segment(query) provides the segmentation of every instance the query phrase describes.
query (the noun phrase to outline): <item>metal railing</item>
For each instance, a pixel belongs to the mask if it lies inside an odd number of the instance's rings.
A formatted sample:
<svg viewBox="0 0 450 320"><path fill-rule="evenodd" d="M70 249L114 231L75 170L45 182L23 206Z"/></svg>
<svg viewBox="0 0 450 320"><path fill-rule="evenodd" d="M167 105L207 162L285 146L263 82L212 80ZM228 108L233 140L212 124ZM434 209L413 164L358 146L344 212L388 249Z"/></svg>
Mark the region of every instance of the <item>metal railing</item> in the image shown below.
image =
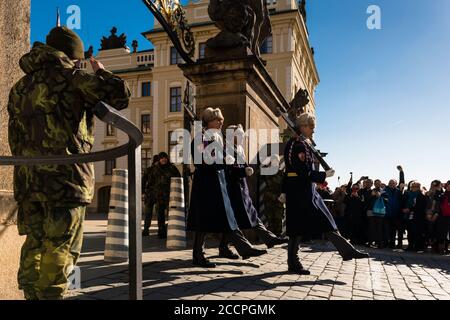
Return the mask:
<svg viewBox="0 0 450 320"><path fill-rule="evenodd" d="M32 158L26 157L0 157L0 166L37 165L68 165L80 163L88 163L109 160L127 156L128 160L129 210L129 296L130 300L142 300L142 246L141 223L142 206L141 199L141 145L143 141L143 136L140 130L131 122L123 116L120 112L103 102L99 102L93 110L94 115L102 121L122 131L128 135L129 141L127 144L108 150L86 154L57 156L45 156Z"/></svg>

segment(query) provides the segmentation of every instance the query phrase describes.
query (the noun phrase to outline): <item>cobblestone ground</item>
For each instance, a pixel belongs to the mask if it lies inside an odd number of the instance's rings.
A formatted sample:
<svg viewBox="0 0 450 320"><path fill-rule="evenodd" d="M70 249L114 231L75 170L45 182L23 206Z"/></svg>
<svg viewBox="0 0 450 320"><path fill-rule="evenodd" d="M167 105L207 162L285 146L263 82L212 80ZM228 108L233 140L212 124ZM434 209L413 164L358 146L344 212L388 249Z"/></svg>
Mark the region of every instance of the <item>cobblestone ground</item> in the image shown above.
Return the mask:
<svg viewBox="0 0 450 320"><path fill-rule="evenodd" d="M371 258L360 260L344 262L330 244L318 243L303 246L300 256L305 267L311 271L311 276L301 276L287 273L286 254L286 247L271 248L268 254L257 258L233 261L215 258L217 249L206 249L207 255L218 265L214 270L192 267L190 250L172 252L170 258L161 262L144 263L144 300L167 300L171 299L192 300L325 300L392 300L396 299L407 300L450 300L450 258L430 255L388 251L370 250ZM71 299L91 300L104 299L127 299L128 290L127 281L127 271L123 271L104 275L84 282L80 291L71 293Z"/></svg>

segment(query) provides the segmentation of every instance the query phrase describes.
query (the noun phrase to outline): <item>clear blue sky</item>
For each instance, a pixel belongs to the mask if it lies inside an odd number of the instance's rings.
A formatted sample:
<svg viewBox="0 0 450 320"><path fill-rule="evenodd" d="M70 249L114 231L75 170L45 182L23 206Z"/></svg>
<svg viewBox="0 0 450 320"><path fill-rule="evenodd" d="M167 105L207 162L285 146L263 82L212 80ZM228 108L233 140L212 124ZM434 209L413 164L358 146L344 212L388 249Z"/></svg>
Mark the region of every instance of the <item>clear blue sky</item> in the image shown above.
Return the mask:
<svg viewBox="0 0 450 320"><path fill-rule="evenodd" d="M347 181L351 170L356 176L367 175L386 181L399 175L395 167L399 164L404 165L407 180L418 179L428 187L432 179L450 179L449 159L450 155L447 137L450 120L450 0L424 0L308 0L308 22L311 44L315 49L315 57L321 81L316 93L318 124L316 140L323 151L329 152L328 161L336 170L342 182ZM98 1L32 0L32 41L43 41L49 29L55 25L55 7L60 6L62 24L67 20L66 8L72 4L80 5L82 16L82 29L78 31L87 46L92 45L98 50L101 37L108 34L112 26L127 34L129 45L134 38L139 40L140 50L147 49L152 46L139 34L153 27L153 18L140 0L114 1ZM369 30L366 25L367 7L373 3L381 8L382 30ZM337 184L337 177L329 181L333 187Z"/></svg>

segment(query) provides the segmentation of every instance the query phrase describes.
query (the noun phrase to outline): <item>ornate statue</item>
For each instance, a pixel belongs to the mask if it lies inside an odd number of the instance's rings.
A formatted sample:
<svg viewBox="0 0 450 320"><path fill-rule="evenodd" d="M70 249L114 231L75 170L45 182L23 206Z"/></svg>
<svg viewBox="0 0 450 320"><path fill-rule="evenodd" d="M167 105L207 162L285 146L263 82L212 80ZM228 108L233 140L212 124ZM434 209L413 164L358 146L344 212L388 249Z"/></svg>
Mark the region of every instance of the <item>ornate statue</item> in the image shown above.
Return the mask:
<svg viewBox="0 0 450 320"><path fill-rule="evenodd" d="M308 91L303 89L300 89L297 93L292 101L291 100L289 111L288 109L288 113L290 120L295 124L297 119L301 114L306 112L305 107L310 101Z"/></svg>
<svg viewBox="0 0 450 320"><path fill-rule="evenodd" d="M111 35L107 38L103 37L101 41L101 49L99 50L105 50L121 48L126 48L126 37L124 33L123 33L119 36L116 35L117 31L117 27L113 27L111 31Z"/></svg>
<svg viewBox="0 0 450 320"><path fill-rule="evenodd" d="M137 40L133 40L132 44L133 52L134 53L136 53L138 48L138 42Z"/></svg>
<svg viewBox="0 0 450 320"><path fill-rule="evenodd" d="M300 4L299 2L299 8L300 12L304 19L304 20L306 24L307 19L306 2L306 0L302 0Z"/></svg>
<svg viewBox="0 0 450 320"><path fill-rule="evenodd" d="M248 46L256 56L260 56L260 47L263 42L271 33L271 25L267 5L265 0L211 0L208 9L209 16L216 24L221 31L215 38L211 39L207 42L207 46L214 49L225 48L233 48L243 46Z"/></svg>

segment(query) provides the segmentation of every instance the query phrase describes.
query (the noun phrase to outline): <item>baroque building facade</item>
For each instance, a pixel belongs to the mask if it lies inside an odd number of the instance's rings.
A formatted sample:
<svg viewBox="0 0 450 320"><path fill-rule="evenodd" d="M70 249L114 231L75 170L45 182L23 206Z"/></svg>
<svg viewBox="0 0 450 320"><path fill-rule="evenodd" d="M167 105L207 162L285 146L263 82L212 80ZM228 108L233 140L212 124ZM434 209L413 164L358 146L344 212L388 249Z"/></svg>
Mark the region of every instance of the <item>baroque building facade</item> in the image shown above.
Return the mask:
<svg viewBox="0 0 450 320"><path fill-rule="evenodd" d="M119 48L100 50L95 58L102 62L107 69L124 78L129 84L132 91L132 96L129 108L123 112L125 116L137 125L144 134L144 142L142 148L142 168L150 165L152 156L162 151L170 154L177 141L171 141L171 133L183 127L184 116L182 104L186 81L181 70L176 66L182 61L162 27L156 21L153 29L141 34L154 45L152 50L138 51L136 42L131 50L125 46ZM308 112L315 113L316 106L314 96L315 90L320 81L309 40L304 7L295 0L267 0L272 26L272 36L267 39L261 49L262 57L267 63L267 70L287 100L291 102L298 90L303 89L308 91L310 103L305 107ZM217 34L218 30L208 16L208 0L191 1L185 6L186 16L196 39L195 59L200 59L205 55L205 42ZM126 157L115 160L95 164L96 184L94 201L89 209L93 212L107 212L113 168L127 168ZM96 124L94 152L104 150L126 143L127 137L98 121ZM82 61L82 67L91 72L88 61ZM116 37L114 28L111 36Z"/></svg>

